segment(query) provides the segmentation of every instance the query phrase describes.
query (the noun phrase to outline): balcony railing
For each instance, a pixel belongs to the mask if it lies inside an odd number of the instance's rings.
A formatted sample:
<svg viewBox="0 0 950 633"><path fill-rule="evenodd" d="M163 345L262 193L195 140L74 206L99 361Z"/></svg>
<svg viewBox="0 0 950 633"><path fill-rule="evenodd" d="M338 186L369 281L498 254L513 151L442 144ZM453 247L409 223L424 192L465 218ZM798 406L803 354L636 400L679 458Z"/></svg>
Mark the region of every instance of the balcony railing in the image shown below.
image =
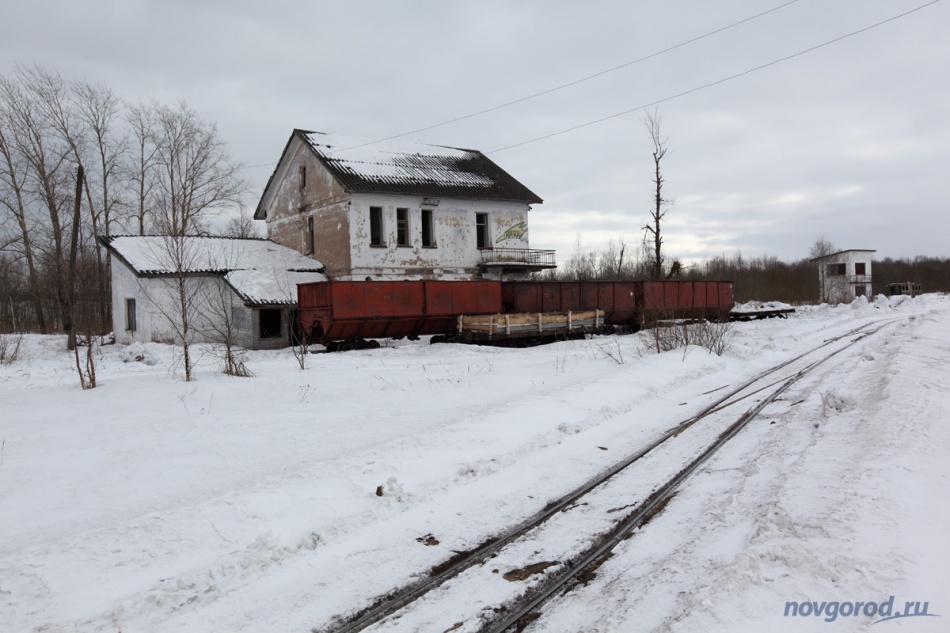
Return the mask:
<svg viewBox="0 0 950 633"><path fill-rule="evenodd" d="M872 283L872 275L850 275L850 284L868 284Z"/></svg>
<svg viewBox="0 0 950 633"><path fill-rule="evenodd" d="M556 268L555 250L527 249L501 248L480 249L482 266L544 269L545 268Z"/></svg>

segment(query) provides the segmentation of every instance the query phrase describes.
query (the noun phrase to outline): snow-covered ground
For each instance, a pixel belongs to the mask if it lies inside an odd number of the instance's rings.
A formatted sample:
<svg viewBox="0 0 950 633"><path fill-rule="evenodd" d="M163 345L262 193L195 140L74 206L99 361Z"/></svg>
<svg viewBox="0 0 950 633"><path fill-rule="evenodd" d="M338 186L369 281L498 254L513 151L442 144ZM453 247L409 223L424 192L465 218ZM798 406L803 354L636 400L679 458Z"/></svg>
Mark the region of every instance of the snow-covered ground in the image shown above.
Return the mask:
<svg viewBox="0 0 950 633"><path fill-rule="evenodd" d="M868 630L944 631L950 616L950 511L945 501L950 475L950 297L926 295L912 299L858 301L849 306L802 308L788 319L734 324L732 348L720 358L698 347L652 355L645 334L559 343L525 350L398 342L377 350L313 355L302 372L290 351L248 353L253 378L224 377L212 349L204 347L196 382L185 383L177 373L174 349L162 345L104 346L98 354L98 389L82 392L61 337L26 337L19 361L0 368L0 631L309 631L355 609L541 509L551 499L573 488L717 398L714 390L732 385L860 324L893 321L798 384L687 482L670 504L597 570L597 577L548 606L531 631ZM784 616L787 603L885 602L893 595L895 613L908 601L928 602L930 617L894 619L857 615ZM464 604L445 604L445 631Z"/></svg>

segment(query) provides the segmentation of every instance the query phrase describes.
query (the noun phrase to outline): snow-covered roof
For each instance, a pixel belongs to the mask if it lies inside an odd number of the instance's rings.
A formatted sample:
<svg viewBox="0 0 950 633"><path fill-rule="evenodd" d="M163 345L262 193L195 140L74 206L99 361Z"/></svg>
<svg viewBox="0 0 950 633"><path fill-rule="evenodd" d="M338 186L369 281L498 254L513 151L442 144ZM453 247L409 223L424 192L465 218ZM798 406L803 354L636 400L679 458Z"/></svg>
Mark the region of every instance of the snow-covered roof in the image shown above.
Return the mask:
<svg viewBox="0 0 950 633"><path fill-rule="evenodd" d="M853 252L866 253L873 253L877 251L874 249L847 249L845 250L839 251L825 255L813 258L809 261L813 262L816 261L826 259Z"/></svg>
<svg viewBox="0 0 950 633"><path fill-rule="evenodd" d="M267 185L261 202L263 203L294 139L298 139L309 148L346 191L353 193L382 193L416 195L431 197L454 197L540 203L540 198L479 151L415 143L384 141L298 130L293 132L281 160ZM254 217L259 217L261 204Z"/></svg>
<svg viewBox="0 0 950 633"><path fill-rule="evenodd" d="M179 269L190 274L206 274L221 275L248 305L291 305L296 303L296 283L327 281L323 264L292 249L265 239L246 239L190 236L178 239L165 236L112 236L100 239L110 251L139 276L161 276L175 274Z"/></svg>

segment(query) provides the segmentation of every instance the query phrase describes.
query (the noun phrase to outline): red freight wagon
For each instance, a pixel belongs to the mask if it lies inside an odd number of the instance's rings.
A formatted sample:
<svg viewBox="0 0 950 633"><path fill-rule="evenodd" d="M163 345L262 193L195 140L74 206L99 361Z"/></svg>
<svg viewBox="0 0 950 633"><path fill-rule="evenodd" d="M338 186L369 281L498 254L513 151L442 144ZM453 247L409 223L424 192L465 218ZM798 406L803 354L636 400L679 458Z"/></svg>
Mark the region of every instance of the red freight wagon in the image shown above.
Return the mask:
<svg viewBox="0 0 950 633"><path fill-rule="evenodd" d="M663 319L686 318L695 319L704 318L712 320L728 320L728 315L734 305L733 288L732 282L712 281L642 281L642 300L641 307L643 316L648 319Z"/></svg>
<svg viewBox="0 0 950 633"><path fill-rule="evenodd" d="M493 281L377 281L362 282L330 281L298 285L298 322L309 340L329 345L335 341L360 341L366 339L401 337L412 337L431 334L450 334L456 330L458 315L496 314L501 312L501 283Z"/></svg>
<svg viewBox="0 0 950 633"><path fill-rule="evenodd" d="M569 312L603 310L606 324L632 326L638 323L638 298L640 294L640 282L582 281L584 282L505 282L502 286L503 305L505 313Z"/></svg>
<svg viewBox="0 0 950 633"><path fill-rule="evenodd" d="M584 282L506 282L502 284L504 313L523 313L604 310L606 324L627 327L634 330L639 329L646 319L701 318L725 320L734 303L732 283L715 281L588 281Z"/></svg>

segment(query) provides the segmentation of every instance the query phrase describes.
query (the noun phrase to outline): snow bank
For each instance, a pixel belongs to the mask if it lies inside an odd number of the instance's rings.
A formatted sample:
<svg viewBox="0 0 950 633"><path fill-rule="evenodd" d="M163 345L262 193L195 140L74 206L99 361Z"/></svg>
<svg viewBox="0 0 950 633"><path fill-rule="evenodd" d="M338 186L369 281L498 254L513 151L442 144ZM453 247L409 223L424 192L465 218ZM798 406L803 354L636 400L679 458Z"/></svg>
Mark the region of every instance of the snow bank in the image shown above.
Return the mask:
<svg viewBox="0 0 950 633"><path fill-rule="evenodd" d="M786 399L773 417L744 431L733 449L708 465L656 519L598 572L600 578L541 623L541 630L752 630L767 627L806 631L810 622L781 616L785 600L870 598L931 599L931 612L944 613L949 558L943 536L947 510L941 502L947 470L950 304L945 296L926 295L909 300L887 299L840 307L805 307L791 319L733 324L734 344L722 358L697 349L650 355L646 333L511 350L399 341L379 350L313 355L302 372L289 350L247 353L254 379L226 377L213 346L195 346L197 381L185 384L176 374L177 350L164 345L106 346L97 349L99 389L81 391L62 337L26 336L23 359L0 369L0 509L0 630L7 631L251 631L308 630L361 605L523 518L712 401L719 390L861 324L894 319L888 330ZM841 618L835 630L856 630L869 622Z"/></svg>

